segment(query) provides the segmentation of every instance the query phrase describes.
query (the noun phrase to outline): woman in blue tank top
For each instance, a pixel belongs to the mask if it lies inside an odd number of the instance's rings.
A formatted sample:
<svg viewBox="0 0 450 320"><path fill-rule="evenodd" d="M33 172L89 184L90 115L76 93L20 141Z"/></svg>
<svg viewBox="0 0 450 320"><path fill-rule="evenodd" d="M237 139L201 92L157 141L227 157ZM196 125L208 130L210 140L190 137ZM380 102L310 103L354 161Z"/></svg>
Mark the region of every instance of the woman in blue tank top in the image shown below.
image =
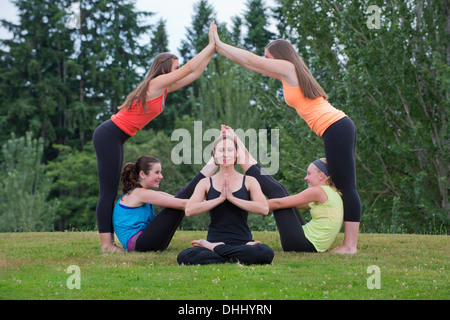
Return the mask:
<svg viewBox="0 0 450 320"><path fill-rule="evenodd" d="M116 203L113 214L113 224L116 235L126 251L161 251L167 248L176 230L183 218L185 206L199 181L214 174L217 168L212 159L204 167L190 182L174 196L166 193L153 190L159 188L160 182L163 178L161 164L157 158L149 156L142 156L134 163L126 163L121 176L123 196ZM153 210L154 204L165 208L156 216Z"/></svg>
<svg viewBox="0 0 450 320"><path fill-rule="evenodd" d="M192 196L187 202L185 210L186 216L194 216L209 211L211 220L208 230L207 239L195 240L191 243L193 247L182 251L177 258L179 264L201 264L235 262L239 261L244 264L270 264L274 256L273 250L268 246L252 239L252 235L247 222L248 212L264 215L268 215L268 206L267 201L256 179L252 177L243 175L236 171L234 167L237 155L237 146L232 137L223 135L215 141L213 148L214 162L220 166L220 171L212 177L203 179L198 183Z"/></svg>

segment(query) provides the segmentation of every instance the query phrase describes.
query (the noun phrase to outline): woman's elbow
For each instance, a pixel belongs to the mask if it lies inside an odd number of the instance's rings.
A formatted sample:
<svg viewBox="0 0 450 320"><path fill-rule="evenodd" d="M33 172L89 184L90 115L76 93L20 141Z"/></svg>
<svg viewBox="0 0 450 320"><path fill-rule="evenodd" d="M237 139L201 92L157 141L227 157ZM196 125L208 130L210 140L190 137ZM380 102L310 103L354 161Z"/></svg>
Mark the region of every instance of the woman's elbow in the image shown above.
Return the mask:
<svg viewBox="0 0 450 320"><path fill-rule="evenodd" d="M281 204L278 200L274 199L269 199L268 202L268 206L269 212L271 212L273 211L281 208Z"/></svg>
<svg viewBox="0 0 450 320"><path fill-rule="evenodd" d="M262 204L259 214L267 216L270 211L269 210L269 206L267 203L263 205Z"/></svg>
<svg viewBox="0 0 450 320"><path fill-rule="evenodd" d="M192 206L186 205L185 209L184 212L185 210L185 215L188 217L195 215L193 213Z"/></svg>

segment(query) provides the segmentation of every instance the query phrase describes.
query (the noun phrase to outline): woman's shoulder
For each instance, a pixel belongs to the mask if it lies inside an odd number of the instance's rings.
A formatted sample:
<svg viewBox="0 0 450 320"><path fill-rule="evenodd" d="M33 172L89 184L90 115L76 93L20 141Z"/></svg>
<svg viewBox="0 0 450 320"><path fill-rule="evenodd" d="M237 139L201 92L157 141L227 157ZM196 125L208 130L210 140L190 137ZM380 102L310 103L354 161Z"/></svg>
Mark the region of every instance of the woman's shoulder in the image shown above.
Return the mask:
<svg viewBox="0 0 450 320"><path fill-rule="evenodd" d="M328 201L331 205L339 207L343 205L342 202L342 198L338 191L334 188L328 185L326 186L322 186L322 188L326 194L328 198Z"/></svg>
<svg viewBox="0 0 450 320"><path fill-rule="evenodd" d="M336 195L340 197L339 193L336 189L329 185L323 185L325 186L321 186L325 193L327 193L327 195Z"/></svg>
<svg viewBox="0 0 450 320"><path fill-rule="evenodd" d="M152 90L150 87L148 93L147 91L146 99L147 103L151 103L151 102L160 100L161 99L165 97L163 96L167 96L168 90L167 88L163 88Z"/></svg>
<svg viewBox="0 0 450 320"><path fill-rule="evenodd" d="M196 187L197 188L209 188L211 179L213 178L211 177L205 177L201 179L198 183Z"/></svg>
<svg viewBox="0 0 450 320"><path fill-rule="evenodd" d="M245 185L248 187L255 186L259 186L259 182L258 181L255 177L247 175L242 175L244 180Z"/></svg>

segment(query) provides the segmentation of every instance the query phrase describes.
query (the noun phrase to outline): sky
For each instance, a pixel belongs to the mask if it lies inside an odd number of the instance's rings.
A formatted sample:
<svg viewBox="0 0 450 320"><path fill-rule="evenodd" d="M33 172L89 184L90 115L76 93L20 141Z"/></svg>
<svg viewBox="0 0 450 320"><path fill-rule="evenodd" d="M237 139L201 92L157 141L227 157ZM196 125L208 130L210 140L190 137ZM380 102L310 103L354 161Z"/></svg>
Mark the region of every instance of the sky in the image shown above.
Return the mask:
<svg viewBox="0 0 450 320"><path fill-rule="evenodd" d="M192 6L200 0L135 0L136 8L140 11L150 11L156 14L149 18L149 24L156 24L162 17L166 22L166 29L169 39L169 51L177 55L182 39L185 39L186 27L191 26L192 19L194 14ZM247 0L209 0L208 2L213 6L216 13L216 17L219 22L227 24L228 29L231 29L231 17L238 15L242 17L246 9L246 4ZM0 0L0 19L4 19L16 23L18 22L18 12L10 0ZM8 39L13 38L6 29L0 26L0 39ZM264 0L266 7L271 7L275 6L275 0ZM270 30L275 33L275 26L271 26Z"/></svg>

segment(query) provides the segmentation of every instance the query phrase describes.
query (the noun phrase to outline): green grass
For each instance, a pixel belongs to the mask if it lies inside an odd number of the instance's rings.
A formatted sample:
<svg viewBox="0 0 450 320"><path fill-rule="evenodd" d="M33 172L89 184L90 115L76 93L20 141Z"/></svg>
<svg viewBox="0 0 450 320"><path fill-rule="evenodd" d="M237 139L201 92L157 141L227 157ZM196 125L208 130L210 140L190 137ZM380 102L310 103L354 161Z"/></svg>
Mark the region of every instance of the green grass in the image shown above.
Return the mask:
<svg viewBox="0 0 450 320"><path fill-rule="evenodd" d="M445 300L450 298L450 290L448 273L449 253L449 236L373 234L359 234L359 253L353 256L328 253L285 253L281 249L277 232L253 232L255 238L271 246L275 252L275 257L271 265L255 266L244 266L237 264L194 266L179 266L176 261L177 254L189 246L191 240L206 237L206 232L177 231L168 249L160 253L102 254L99 249L99 241L97 232L31 233L0 233L0 299L159 299L164 300L255 299L259 300L300 299L435 299ZM367 280L372 274L367 274L367 267L377 265L380 269L381 289L371 289L367 288ZM67 268L72 265L79 266L81 273L81 288L69 290L67 280L73 274L67 273ZM344 236L339 234L334 246L341 244Z"/></svg>

